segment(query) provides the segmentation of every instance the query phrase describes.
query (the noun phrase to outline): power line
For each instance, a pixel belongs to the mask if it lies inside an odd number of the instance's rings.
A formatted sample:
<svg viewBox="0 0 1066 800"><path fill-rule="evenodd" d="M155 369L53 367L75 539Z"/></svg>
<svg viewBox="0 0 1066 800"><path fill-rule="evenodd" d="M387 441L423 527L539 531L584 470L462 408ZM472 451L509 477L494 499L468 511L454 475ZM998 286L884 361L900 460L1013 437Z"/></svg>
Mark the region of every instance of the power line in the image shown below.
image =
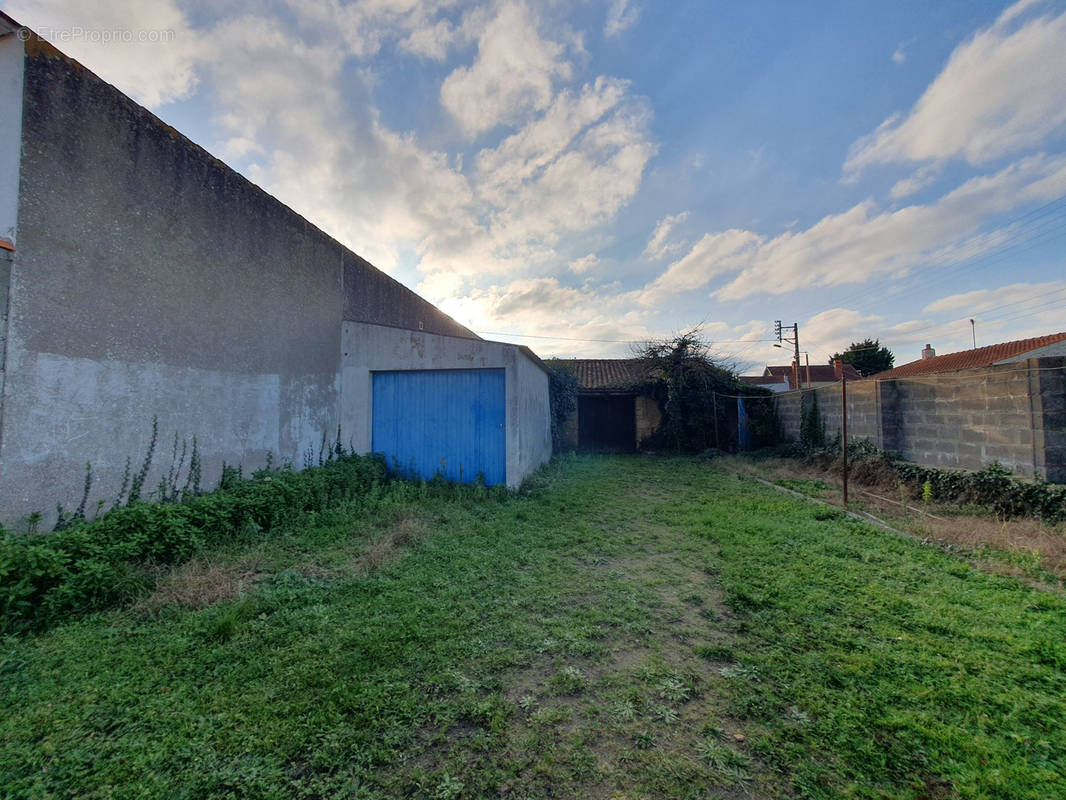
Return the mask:
<svg viewBox="0 0 1066 800"><path fill-rule="evenodd" d="M479 335L492 336L503 336L549 340L613 343L634 344L642 343L653 337L643 337L639 339L630 339L624 340L543 335L526 334L506 332L478 331ZM710 338L709 345L725 343L754 343L776 341L776 338L760 339L750 339L728 340Z"/></svg>
<svg viewBox="0 0 1066 800"><path fill-rule="evenodd" d="M930 286L939 285L965 271L984 269L1032 249L1036 245L1045 243L1049 234L1054 234L1066 227L1066 216L1048 218L1049 214L1066 208L1066 197L1060 197L1006 223L1001 229L1012 229L1008 235L982 255L972 258L964 251L956 256L957 265L937 271L932 277L926 277L916 286L897 287L894 291L878 292L876 299L858 306L856 311L883 304L886 299L896 300L918 292L927 292ZM845 305L861 297L868 297L877 287L866 286L837 300L838 304ZM981 249L979 244L972 243L968 246L970 253L977 255ZM880 282L879 286L889 287L892 281L888 279ZM1028 246L1021 248L1015 246L1023 243Z"/></svg>

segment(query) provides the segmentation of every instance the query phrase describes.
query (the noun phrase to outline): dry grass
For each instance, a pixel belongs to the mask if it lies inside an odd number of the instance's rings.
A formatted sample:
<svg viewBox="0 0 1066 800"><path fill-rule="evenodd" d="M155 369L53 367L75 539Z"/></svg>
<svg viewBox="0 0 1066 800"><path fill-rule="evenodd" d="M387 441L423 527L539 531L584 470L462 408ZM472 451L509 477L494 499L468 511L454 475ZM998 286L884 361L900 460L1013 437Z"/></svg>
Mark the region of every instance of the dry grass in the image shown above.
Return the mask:
<svg viewBox="0 0 1066 800"><path fill-rule="evenodd" d="M218 602L238 596L251 587L262 574L258 563L248 562L237 564L220 563L198 558L165 575L160 579L154 591L136 604L135 611L156 612L166 607L177 607L185 609L201 609Z"/></svg>
<svg viewBox="0 0 1066 800"><path fill-rule="evenodd" d="M1066 581L1066 532L1063 525L1051 525L1036 519L1020 518L1002 519L977 509L972 513L961 507L923 503L900 484L891 469L875 463L859 462L849 472L850 502L860 502L863 509L880 517L894 527L919 537L974 550L989 548L1009 555L1006 560L983 565L986 569L1002 574L1022 575L1031 573L1034 566ZM752 460L741 456L718 462L742 474L788 485L794 481L819 482L827 487L821 490L813 482L809 487L790 486L829 503L841 506L842 486L839 464L835 462L824 467L791 459Z"/></svg>
<svg viewBox="0 0 1066 800"><path fill-rule="evenodd" d="M353 571L360 576L367 576L375 573L385 564L393 559L407 546L422 539L425 533L425 522L416 515L405 515L390 525L381 536L371 541L357 558L352 563Z"/></svg>
<svg viewBox="0 0 1066 800"><path fill-rule="evenodd" d="M133 606L133 610L143 613L156 613L164 608L173 607L192 610L205 608L219 602L240 596L251 588L254 583L273 569L256 560L248 560L235 564L205 559L196 559L173 570L159 575L155 589ZM379 536L370 540L358 556L350 560L347 567L336 569L309 562L287 567L290 571L306 577L330 580L340 577L366 577L375 573L388 562L394 560L406 546L421 539L425 532L425 523L418 515L408 514L391 523Z"/></svg>

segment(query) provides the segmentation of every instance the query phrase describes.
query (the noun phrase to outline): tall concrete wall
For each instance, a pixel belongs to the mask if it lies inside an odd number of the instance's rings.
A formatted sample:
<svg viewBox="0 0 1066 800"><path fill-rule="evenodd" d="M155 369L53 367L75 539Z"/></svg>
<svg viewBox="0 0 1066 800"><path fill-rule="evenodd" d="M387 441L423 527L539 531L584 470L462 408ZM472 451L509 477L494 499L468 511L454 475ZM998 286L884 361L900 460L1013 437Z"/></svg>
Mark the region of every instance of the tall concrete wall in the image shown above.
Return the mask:
<svg viewBox="0 0 1066 800"><path fill-rule="evenodd" d="M432 369L469 369L504 368L506 387L506 478L508 486L516 486L532 471L550 458L552 449L548 400L548 379L545 371L516 345L409 331L349 321L344 323L342 336L341 425L357 451L369 452L372 445L372 373L378 371Z"/></svg>
<svg viewBox="0 0 1066 800"><path fill-rule="evenodd" d="M159 438L150 488L169 465L172 438L197 439L204 463L204 485L216 481L223 461L255 468L270 454L296 463L351 414L341 402L342 322L351 320L479 341L478 337L350 251L47 43L31 37L21 58L9 58L14 35L0 41L0 91L11 84L13 64L20 68L22 92L16 253L0 266L10 272L5 377L0 434L0 518L9 521L33 512L78 504L86 461L96 476L90 502L114 500L129 456L136 470L148 447L153 416L158 418ZM533 440L518 458L522 464L544 456Z"/></svg>
<svg viewBox="0 0 1066 800"><path fill-rule="evenodd" d="M909 379L848 382L848 438L865 439L914 463L947 468L980 469L996 460L1019 475L1066 483L1066 357L1050 357ZM840 433L840 386L785 393L774 397L779 420L786 437L799 439L802 408L810 408L815 396L829 437Z"/></svg>
<svg viewBox="0 0 1066 800"><path fill-rule="evenodd" d="M14 242L17 214L19 173L19 155L21 147L21 111L23 91L23 46L14 33L8 33L6 23L0 18L0 238Z"/></svg>

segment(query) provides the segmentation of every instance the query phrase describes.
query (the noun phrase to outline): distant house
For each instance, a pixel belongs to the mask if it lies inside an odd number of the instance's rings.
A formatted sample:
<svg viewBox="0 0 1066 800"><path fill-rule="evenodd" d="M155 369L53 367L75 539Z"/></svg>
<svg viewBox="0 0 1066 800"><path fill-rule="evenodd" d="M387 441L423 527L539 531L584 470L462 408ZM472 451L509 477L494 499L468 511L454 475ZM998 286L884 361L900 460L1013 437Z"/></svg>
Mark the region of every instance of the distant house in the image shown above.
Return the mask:
<svg viewBox="0 0 1066 800"><path fill-rule="evenodd" d="M739 381L745 384L762 387L776 393L791 391L790 379L789 375L778 376L776 375L750 375L748 376L739 376Z"/></svg>
<svg viewBox="0 0 1066 800"><path fill-rule="evenodd" d="M889 380L929 375L958 370L994 366L1036 358L1066 356L1066 331L1033 338L1018 340L977 348L965 350L938 356L933 348L927 343L919 359L872 376L878 380Z"/></svg>
<svg viewBox="0 0 1066 800"><path fill-rule="evenodd" d="M777 393L799 389L816 388L837 383L845 374L849 380L858 380L862 377L852 365L837 361L830 365L805 365L800 367L797 381L794 365L783 365L767 366L761 375L753 376L740 376L740 381L750 385L761 386Z"/></svg>
<svg viewBox="0 0 1066 800"><path fill-rule="evenodd" d="M647 382L652 379L647 362L640 359L555 359L553 364L569 369L578 380L578 407L566 422L564 433L564 446L583 450L601 452L635 452L659 429L662 417L657 402L646 391Z"/></svg>

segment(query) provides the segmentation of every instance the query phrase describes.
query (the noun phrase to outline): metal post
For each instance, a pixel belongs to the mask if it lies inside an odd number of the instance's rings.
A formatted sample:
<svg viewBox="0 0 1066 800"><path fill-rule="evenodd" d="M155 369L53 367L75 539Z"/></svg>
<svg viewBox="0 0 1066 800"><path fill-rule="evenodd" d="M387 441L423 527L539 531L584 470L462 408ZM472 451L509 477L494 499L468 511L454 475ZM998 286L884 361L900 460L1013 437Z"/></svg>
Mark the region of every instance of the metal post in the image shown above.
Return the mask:
<svg viewBox="0 0 1066 800"><path fill-rule="evenodd" d="M719 432L719 426L717 406L717 393L712 391L713 403L715 437L715 447L720 453Z"/></svg>
<svg viewBox="0 0 1066 800"><path fill-rule="evenodd" d="M795 355L796 375L797 383L801 385L800 370L800 361L799 357L800 353L800 349L798 329L798 322L793 324L794 332L794 341ZM809 381L808 382L808 388L810 388Z"/></svg>
<svg viewBox="0 0 1066 800"><path fill-rule="evenodd" d="M846 509L848 503L848 472L847 439L847 415L846 374L842 374L841 379L842 427L841 425L842 435L843 480L843 504Z"/></svg>

